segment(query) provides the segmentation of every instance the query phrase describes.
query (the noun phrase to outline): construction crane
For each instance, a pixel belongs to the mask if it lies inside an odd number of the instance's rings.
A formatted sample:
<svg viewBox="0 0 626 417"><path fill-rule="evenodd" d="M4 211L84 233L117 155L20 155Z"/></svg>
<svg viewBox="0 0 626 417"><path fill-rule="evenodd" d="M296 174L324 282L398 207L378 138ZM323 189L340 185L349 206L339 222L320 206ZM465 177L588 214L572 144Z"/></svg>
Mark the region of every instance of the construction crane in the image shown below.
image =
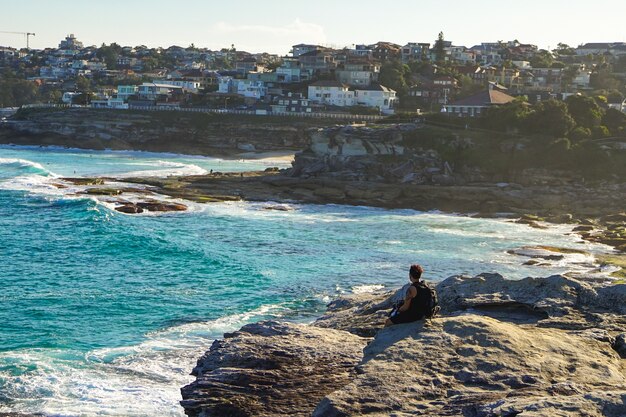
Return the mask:
<svg viewBox="0 0 626 417"><path fill-rule="evenodd" d="M29 48L29 40L30 36L35 36L35 33L25 32L20 32L4 31L0 31L0 33L11 34L15 34L22 35L26 37L27 47L28 50Z"/></svg>

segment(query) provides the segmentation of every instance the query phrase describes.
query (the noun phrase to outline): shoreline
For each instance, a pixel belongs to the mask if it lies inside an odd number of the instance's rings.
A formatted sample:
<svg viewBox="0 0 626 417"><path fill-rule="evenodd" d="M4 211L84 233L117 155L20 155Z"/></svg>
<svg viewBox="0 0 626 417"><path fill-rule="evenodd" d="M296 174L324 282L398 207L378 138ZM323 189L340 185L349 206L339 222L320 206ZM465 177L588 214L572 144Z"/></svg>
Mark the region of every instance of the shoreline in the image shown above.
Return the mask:
<svg viewBox="0 0 626 417"><path fill-rule="evenodd" d="M410 185L355 181L343 181L326 178L295 178L286 176L277 171L270 172L266 170L240 173L218 173L196 176L160 178L125 178L127 182L151 186L164 195L202 203L222 201L270 201L278 203L339 204L375 207L390 209L412 209L422 211L438 210L442 212L475 217L499 217L518 218L518 222L541 229L540 221L577 225L577 231L583 239L607 244L626 253L626 217L621 196L626 195L626 183L595 188L543 186L520 187L511 184L504 187L500 184L481 184L458 186L426 185ZM624 191L615 191L615 186L621 187Z"/></svg>

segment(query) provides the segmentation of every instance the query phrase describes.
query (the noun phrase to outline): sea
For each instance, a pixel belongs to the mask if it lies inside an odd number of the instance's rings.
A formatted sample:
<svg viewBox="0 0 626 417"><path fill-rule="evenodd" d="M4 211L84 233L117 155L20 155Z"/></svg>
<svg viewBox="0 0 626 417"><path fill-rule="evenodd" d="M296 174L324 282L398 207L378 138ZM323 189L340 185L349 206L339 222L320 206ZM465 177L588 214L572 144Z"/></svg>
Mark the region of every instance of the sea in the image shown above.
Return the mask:
<svg viewBox="0 0 626 417"><path fill-rule="evenodd" d="M248 323L267 319L309 322L322 314L327 303L336 297L357 293L396 289L406 283L409 264L422 263L426 279L436 283L452 275L497 272L510 279L570 272L587 273L593 266L593 254L609 250L605 246L583 242L565 225L551 225L541 231L506 219L486 219L450 214L353 206L262 202L190 203L188 212L129 215L116 212L110 204L95 197L77 194L76 186L59 187L65 177L116 177L121 181L130 176L196 175L212 171L233 172L290 166L284 159L223 159L184 155L118 151L93 151L47 147L20 147L7 145L0 148L0 413L37 413L47 416L182 416L180 388L194 379L189 372L215 339ZM523 265L526 259L506 251L530 245L548 245L588 250L592 255L572 255L561 261L547 261L538 266Z"/></svg>

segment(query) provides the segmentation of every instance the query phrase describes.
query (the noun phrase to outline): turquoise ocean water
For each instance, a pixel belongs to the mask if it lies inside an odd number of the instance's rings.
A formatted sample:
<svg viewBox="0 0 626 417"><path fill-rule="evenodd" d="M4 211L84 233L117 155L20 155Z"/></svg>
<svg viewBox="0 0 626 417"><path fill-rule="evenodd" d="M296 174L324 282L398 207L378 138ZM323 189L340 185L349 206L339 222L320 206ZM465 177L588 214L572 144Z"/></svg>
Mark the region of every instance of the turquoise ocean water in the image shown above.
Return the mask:
<svg viewBox="0 0 626 417"><path fill-rule="evenodd" d="M191 174L213 171L239 171L285 165L279 161L226 161L208 158L136 152L105 152L7 147L0 147L0 412L35 412L57 416L125 415L134 416L183 416L178 389L193 379L188 375L197 358L225 331L233 331L245 323L267 318L308 321L321 314L327 301L342 294L398 287L405 283L407 265L418 261L425 266L427 278L437 281L453 274L497 271L512 279L563 272L573 266L556 263L540 268L520 265L524 260L505 251L533 243L602 250L600 246L581 244L560 225L542 231L502 220L479 219L407 210L387 210L364 207L293 205L291 211L266 210L267 203L192 204L190 212L158 215L123 215L94 199L78 197L51 185L59 182L58 176L105 176Z"/></svg>

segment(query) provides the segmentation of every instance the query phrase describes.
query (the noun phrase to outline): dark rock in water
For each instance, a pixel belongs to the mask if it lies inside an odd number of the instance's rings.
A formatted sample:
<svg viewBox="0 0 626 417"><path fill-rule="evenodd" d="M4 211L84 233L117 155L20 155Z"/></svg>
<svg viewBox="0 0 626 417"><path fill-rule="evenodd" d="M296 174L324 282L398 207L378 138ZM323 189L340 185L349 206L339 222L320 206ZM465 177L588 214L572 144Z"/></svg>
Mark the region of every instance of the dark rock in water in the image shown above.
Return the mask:
<svg viewBox="0 0 626 417"><path fill-rule="evenodd" d="M147 202L139 202L135 204L142 209L153 212L164 212L179 211L183 211L187 210L187 206L183 204L177 203L153 201Z"/></svg>
<svg viewBox="0 0 626 417"><path fill-rule="evenodd" d="M580 231L590 231L594 230L594 226L592 225L581 225L574 228L573 227L573 231L579 232Z"/></svg>
<svg viewBox="0 0 626 417"><path fill-rule="evenodd" d="M129 214L135 214L142 213L145 211L156 212L160 212L183 211L187 210L187 206L179 203L164 202L156 201L146 201L148 202L125 203L120 206L115 208L118 211Z"/></svg>
<svg viewBox="0 0 626 417"><path fill-rule="evenodd" d="M292 211L295 209L294 208L288 205L282 204L274 204L270 205L263 206L263 210L278 211Z"/></svg>
<svg viewBox="0 0 626 417"><path fill-rule="evenodd" d="M129 203L115 208L115 210L126 214L136 214L143 213L144 210L136 205L131 203Z"/></svg>
<svg viewBox="0 0 626 417"><path fill-rule="evenodd" d="M63 178L63 180L70 182L76 185L92 186L97 185L102 185L106 182L103 178Z"/></svg>
<svg viewBox="0 0 626 417"><path fill-rule="evenodd" d="M531 220L522 218L522 219L517 220L516 223L521 224L525 224L531 227L539 229L546 229L549 227L540 224L535 221L536 220Z"/></svg>
<svg viewBox="0 0 626 417"><path fill-rule="evenodd" d="M626 223L626 213L620 213L616 214L608 215L602 217L601 220L603 222L622 222Z"/></svg>
<svg viewBox="0 0 626 417"><path fill-rule="evenodd" d="M112 196L121 194L122 191L120 189L112 188L89 188L84 191L85 194L94 195L103 195Z"/></svg>
<svg viewBox="0 0 626 417"><path fill-rule="evenodd" d="M367 340L346 332L287 323L263 322L244 326L240 331L230 334L228 338L214 342L210 350L199 361L193 372L197 377L196 381L181 389L183 400L181 404L188 416L216 417L229 416L305 416L310 414L320 400L327 394L349 383L356 374L355 367L360 360Z"/></svg>

